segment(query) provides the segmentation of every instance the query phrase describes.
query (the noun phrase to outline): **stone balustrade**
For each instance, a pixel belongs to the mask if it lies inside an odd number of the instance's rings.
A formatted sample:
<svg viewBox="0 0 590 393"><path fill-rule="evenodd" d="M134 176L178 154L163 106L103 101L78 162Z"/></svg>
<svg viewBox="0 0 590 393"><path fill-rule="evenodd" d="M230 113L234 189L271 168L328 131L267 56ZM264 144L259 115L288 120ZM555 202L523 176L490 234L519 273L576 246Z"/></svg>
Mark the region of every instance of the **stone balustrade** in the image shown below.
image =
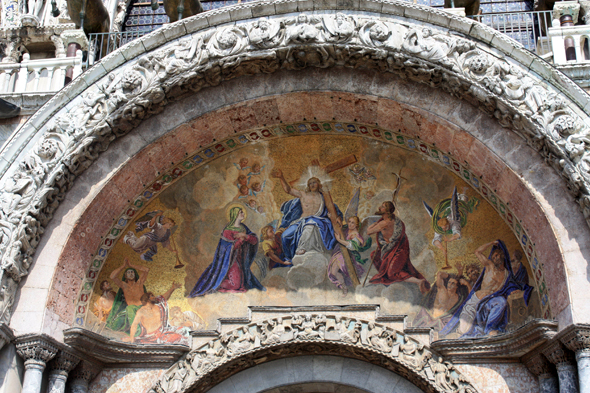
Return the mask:
<svg viewBox="0 0 590 393"><path fill-rule="evenodd" d="M50 92L56 92L63 88L65 84L66 70L73 69L73 79L79 75L82 71L82 51L79 49L74 57L51 58L30 60L29 54L24 54L22 63L0 63L0 94L29 93L35 93L40 94Z"/></svg>

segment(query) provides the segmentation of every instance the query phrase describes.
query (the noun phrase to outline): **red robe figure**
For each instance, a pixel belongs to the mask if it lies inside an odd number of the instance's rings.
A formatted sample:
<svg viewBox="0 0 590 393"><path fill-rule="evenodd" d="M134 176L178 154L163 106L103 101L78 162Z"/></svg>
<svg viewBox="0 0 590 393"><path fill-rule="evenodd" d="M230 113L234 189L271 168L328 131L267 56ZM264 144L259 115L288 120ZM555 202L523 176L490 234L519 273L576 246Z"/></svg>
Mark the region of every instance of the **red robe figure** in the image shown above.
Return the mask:
<svg viewBox="0 0 590 393"><path fill-rule="evenodd" d="M405 226L401 219L395 216L395 205L391 202L386 200L375 214L382 217L379 221L369 227L367 231L368 235L376 234L377 249L372 252L371 256L373 263L379 272L369 282L373 284L380 284L389 285L396 282L408 281L419 285L421 293L424 293L429 290L430 285L420 272L413 266L410 260L410 251L409 242L405 230Z"/></svg>

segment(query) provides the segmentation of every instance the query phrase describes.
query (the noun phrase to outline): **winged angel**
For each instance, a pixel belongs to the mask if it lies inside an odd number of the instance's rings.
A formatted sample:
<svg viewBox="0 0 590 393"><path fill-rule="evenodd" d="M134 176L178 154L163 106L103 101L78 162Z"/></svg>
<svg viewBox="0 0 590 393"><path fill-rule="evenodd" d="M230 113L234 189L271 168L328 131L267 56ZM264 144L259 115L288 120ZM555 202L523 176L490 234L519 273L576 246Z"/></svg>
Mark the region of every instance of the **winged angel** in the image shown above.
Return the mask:
<svg viewBox="0 0 590 393"><path fill-rule="evenodd" d="M479 203L478 199L473 197L468 199L466 195L457 193L457 187L455 187L451 197L440 201L433 210L424 200L423 204L431 218L433 230L435 234L431 243L443 252L446 259L447 255L447 243L461 239L461 230L466 225L468 213L472 213L477 207Z"/></svg>
<svg viewBox="0 0 590 393"><path fill-rule="evenodd" d="M123 241L131 247L136 252L141 254L140 258L145 261L152 261L158 250L158 243L167 248L172 252L178 254L176 248L171 245L171 238L177 227L176 223L172 218L164 216L162 211L159 210L148 213L140 218L136 222L136 232L138 233L149 227L149 231L138 237L131 231L128 232Z"/></svg>

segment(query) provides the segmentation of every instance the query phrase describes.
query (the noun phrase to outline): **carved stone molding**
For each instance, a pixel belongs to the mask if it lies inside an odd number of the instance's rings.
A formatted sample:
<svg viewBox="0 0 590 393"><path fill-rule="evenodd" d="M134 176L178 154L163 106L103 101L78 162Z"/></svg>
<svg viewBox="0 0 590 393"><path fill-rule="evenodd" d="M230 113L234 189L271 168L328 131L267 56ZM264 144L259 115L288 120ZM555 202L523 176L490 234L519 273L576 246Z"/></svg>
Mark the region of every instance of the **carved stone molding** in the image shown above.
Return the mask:
<svg viewBox="0 0 590 393"><path fill-rule="evenodd" d="M574 325L571 325L564 329L559 335L559 339L567 348L576 353L581 352L590 352L590 324L578 324Z"/></svg>
<svg viewBox="0 0 590 393"><path fill-rule="evenodd" d="M553 338L557 332L558 326L557 322L537 319L530 322L514 331L501 335L479 339L470 339L440 340L433 343L430 347L456 363L468 363L484 359L489 362L507 362L514 361L542 346Z"/></svg>
<svg viewBox="0 0 590 393"><path fill-rule="evenodd" d="M4 323L0 323L0 348L1 350L4 346L4 345L10 342L14 339L14 335L11 329Z"/></svg>
<svg viewBox="0 0 590 393"><path fill-rule="evenodd" d="M217 337L191 351L163 374L152 387L151 393L205 392L230 376L253 365L283 357L310 354L326 354L355 358L377 364L403 376L426 392L446 392L450 391L477 392L476 388L447 360L405 332L395 330L383 324L337 313L325 313L308 311L299 313L284 312L274 318L253 320L240 326L238 321L225 322L233 324L233 329L220 331Z"/></svg>
<svg viewBox="0 0 590 393"><path fill-rule="evenodd" d="M16 350L19 356L25 360L25 366L30 364L45 367L48 362L55 357L59 350L59 347L56 341L52 338L44 334L27 334L29 335L20 336L15 339Z"/></svg>
<svg viewBox="0 0 590 393"><path fill-rule="evenodd" d="M296 1L279 1L288 14L268 19L262 18L233 25L222 24L237 19L234 15L252 15L253 8L265 9L263 16L277 13L273 2L247 3L183 20L162 28L111 54L56 95L23 126L3 148L0 221L0 257L2 269L0 300L0 321L9 321L17 283L27 274L41 234L72 183L117 137L124 135L149 116L161 112L169 102L230 79L260 73L271 73L281 69L298 70L310 67L345 67L378 70L432 86L474 104L525 139L564 178L586 217L590 218L590 129L590 119L583 109L590 107L589 97L573 82L523 49L521 45L503 35L475 22L433 9L398 1L360 1L354 11L330 12L339 8L336 0L318 3L317 14ZM418 25L410 19L396 16L406 11L414 18L427 22ZM517 60L509 62L502 55L493 55L497 48ZM21 156L22 148L32 140L32 149ZM209 20L219 20L220 26L209 26ZM537 75L553 75L550 81ZM456 25L454 32L443 26ZM494 50L479 49L492 46Z"/></svg>
<svg viewBox="0 0 590 393"><path fill-rule="evenodd" d="M64 331L64 342L83 355L85 359L90 360L105 367L165 367L169 366L189 351L189 347L182 345L146 345L126 343L110 340L100 335L81 328L71 328Z"/></svg>

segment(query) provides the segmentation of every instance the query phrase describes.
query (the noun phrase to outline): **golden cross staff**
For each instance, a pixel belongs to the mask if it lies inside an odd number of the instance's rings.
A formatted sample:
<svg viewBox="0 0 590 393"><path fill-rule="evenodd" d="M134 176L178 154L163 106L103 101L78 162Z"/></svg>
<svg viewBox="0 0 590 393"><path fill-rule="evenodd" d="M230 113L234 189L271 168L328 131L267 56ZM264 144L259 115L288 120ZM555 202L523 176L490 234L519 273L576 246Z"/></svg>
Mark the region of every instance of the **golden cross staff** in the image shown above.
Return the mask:
<svg viewBox="0 0 590 393"><path fill-rule="evenodd" d="M177 261L175 266L174 267L176 270L185 266L180 260L179 254L178 252L178 248L174 239L172 235L170 238L174 246L176 258Z"/></svg>
<svg viewBox="0 0 590 393"><path fill-rule="evenodd" d="M402 178L404 180L409 180L401 176L401 174L405 166L405 162L404 162L401 167L398 173L392 172L392 174L396 176L397 180L396 186L393 192L392 197L392 202L395 208L396 204L395 201L400 188ZM371 260L371 263L368 268L367 273L363 282L363 287L364 287L368 278L370 274L370 271L373 266L373 260Z"/></svg>

